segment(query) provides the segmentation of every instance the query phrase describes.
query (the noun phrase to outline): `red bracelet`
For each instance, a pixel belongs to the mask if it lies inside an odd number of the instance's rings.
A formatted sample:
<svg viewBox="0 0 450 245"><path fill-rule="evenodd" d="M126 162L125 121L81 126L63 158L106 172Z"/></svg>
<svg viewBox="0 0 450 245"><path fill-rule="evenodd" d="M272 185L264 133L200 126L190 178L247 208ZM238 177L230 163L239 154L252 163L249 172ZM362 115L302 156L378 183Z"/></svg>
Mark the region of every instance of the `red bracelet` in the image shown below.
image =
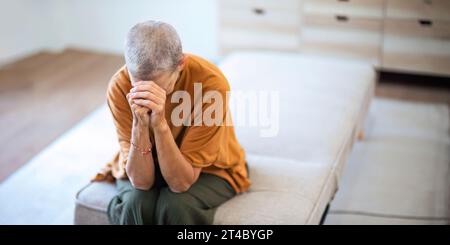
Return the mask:
<svg viewBox="0 0 450 245"><path fill-rule="evenodd" d="M131 141L132 146L137 150L141 152L142 155L145 155L151 152L151 148L153 147L150 147L146 150L144 150L139 147L132 142Z"/></svg>

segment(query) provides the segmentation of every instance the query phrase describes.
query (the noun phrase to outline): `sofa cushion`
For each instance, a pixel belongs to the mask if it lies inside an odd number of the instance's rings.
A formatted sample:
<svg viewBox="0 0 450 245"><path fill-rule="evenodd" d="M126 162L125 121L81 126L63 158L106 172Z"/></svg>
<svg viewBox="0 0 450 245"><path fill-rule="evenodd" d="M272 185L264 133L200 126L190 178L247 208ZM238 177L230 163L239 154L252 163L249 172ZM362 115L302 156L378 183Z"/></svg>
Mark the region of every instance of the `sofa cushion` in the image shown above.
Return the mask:
<svg viewBox="0 0 450 245"><path fill-rule="evenodd" d="M114 184L107 182L91 182L79 191L76 196L75 220L74 221L75 224L109 224L106 212L109 202L114 196L117 192Z"/></svg>
<svg viewBox="0 0 450 245"><path fill-rule="evenodd" d="M263 156L248 155L247 159L249 163L252 185L248 193L241 194L222 205L218 208L214 220L214 224L306 224L311 220L319 220L320 217L310 217L317 206L325 207L329 199L321 199L322 191L331 171L326 165L310 163L303 163L288 159ZM88 185L78 193L76 203L75 224L108 224L106 212L108 203L117 192L113 184L102 182L95 182ZM320 216L321 212L316 214Z"/></svg>
<svg viewBox="0 0 450 245"><path fill-rule="evenodd" d="M252 184L249 192L238 196L230 200L219 207L216 213L214 223L217 224L308 224L312 221L318 222L323 212L313 212L316 208L322 210L327 206L329 193L323 192L327 183L335 183L327 180L332 177L330 167L324 164L300 162L289 159L249 154L247 157L250 168L250 176ZM323 194L328 198L321 198ZM336 186L331 187L334 191Z"/></svg>

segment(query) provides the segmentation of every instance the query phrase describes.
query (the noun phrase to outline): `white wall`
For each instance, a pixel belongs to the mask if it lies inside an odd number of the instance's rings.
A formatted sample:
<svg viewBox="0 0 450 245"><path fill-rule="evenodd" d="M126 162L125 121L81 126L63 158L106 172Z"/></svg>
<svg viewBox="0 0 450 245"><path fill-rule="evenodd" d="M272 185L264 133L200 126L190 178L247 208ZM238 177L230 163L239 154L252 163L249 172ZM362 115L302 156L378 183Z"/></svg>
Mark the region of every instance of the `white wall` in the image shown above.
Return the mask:
<svg viewBox="0 0 450 245"><path fill-rule="evenodd" d="M44 48L57 50L68 46L109 52L122 53L124 37L128 29L137 22L150 19L161 20L172 24L177 30L183 42L185 51L197 54L213 60L218 54L216 29L217 25L216 0L166 0L162 1L152 0L44 0L37 1L29 0L0 0L3 6L0 11L0 61L7 60ZM22 33L23 28L27 31Z"/></svg>
<svg viewBox="0 0 450 245"><path fill-rule="evenodd" d="M49 29L51 29L49 16L47 15L51 0L43 0L39 1L31 0L0 0L0 64L10 61L37 51L47 47L50 42L51 37Z"/></svg>

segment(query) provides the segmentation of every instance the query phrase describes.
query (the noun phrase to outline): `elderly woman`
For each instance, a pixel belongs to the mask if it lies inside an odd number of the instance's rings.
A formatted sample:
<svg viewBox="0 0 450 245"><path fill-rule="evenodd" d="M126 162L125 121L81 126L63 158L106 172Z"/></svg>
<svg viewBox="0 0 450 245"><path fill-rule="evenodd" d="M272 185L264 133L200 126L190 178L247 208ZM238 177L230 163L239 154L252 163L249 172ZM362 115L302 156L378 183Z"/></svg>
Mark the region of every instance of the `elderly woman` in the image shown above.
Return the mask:
<svg viewBox="0 0 450 245"><path fill-rule="evenodd" d="M115 179L119 192L111 201L108 208L109 221L114 224L212 224L215 210L218 206L239 193L246 191L250 185L244 153L235 136L233 127L227 122L227 94L229 87L227 80L216 66L197 56L183 53L180 39L173 27L165 23L153 21L147 21L133 26L126 37L125 58L126 64L112 78L108 87L107 100L117 131L120 150L114 159L103 173L97 176L97 180L111 178ZM211 108L221 110L214 110L214 123L204 121L203 113L211 113ZM205 94L215 92L214 99L198 99L195 91Z"/></svg>

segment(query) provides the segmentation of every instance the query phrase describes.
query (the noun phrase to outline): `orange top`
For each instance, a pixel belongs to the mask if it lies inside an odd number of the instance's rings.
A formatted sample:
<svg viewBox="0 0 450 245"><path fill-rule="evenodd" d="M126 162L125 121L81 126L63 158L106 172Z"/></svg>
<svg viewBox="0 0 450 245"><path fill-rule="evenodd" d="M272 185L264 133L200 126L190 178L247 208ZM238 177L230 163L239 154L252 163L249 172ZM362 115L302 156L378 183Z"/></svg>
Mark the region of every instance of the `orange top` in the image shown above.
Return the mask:
<svg viewBox="0 0 450 245"><path fill-rule="evenodd" d="M233 126L225 123L228 108L227 93L230 89L226 78L216 66L198 56L186 55L185 66L180 75L171 94L167 95L165 115L175 141L184 157L195 167L202 167L202 172L216 175L226 180L238 194L249 189L250 183L246 167L245 153L238 142L234 132ZM112 114L119 140L120 150L111 162L96 176L93 180L112 180L116 178L126 178L125 167L130 146L132 122L132 113L127 100L126 95L132 87L126 66L124 66L113 76L109 84L107 94L107 102ZM214 119L216 115L207 109L213 104L208 102L216 102L215 99L197 99L198 94L194 95L194 83L201 84L203 97L210 91L216 91L222 96L223 116L223 124L208 126L203 121L201 125L194 124L194 106L200 102L202 112L207 113ZM180 103L171 102L172 96L178 91L187 91L191 98L191 124L186 126L182 125L172 125L172 111L184 101L175 99ZM153 144L153 151L157 150L155 146L153 132L149 127L150 137ZM154 163L157 164L157 158Z"/></svg>

